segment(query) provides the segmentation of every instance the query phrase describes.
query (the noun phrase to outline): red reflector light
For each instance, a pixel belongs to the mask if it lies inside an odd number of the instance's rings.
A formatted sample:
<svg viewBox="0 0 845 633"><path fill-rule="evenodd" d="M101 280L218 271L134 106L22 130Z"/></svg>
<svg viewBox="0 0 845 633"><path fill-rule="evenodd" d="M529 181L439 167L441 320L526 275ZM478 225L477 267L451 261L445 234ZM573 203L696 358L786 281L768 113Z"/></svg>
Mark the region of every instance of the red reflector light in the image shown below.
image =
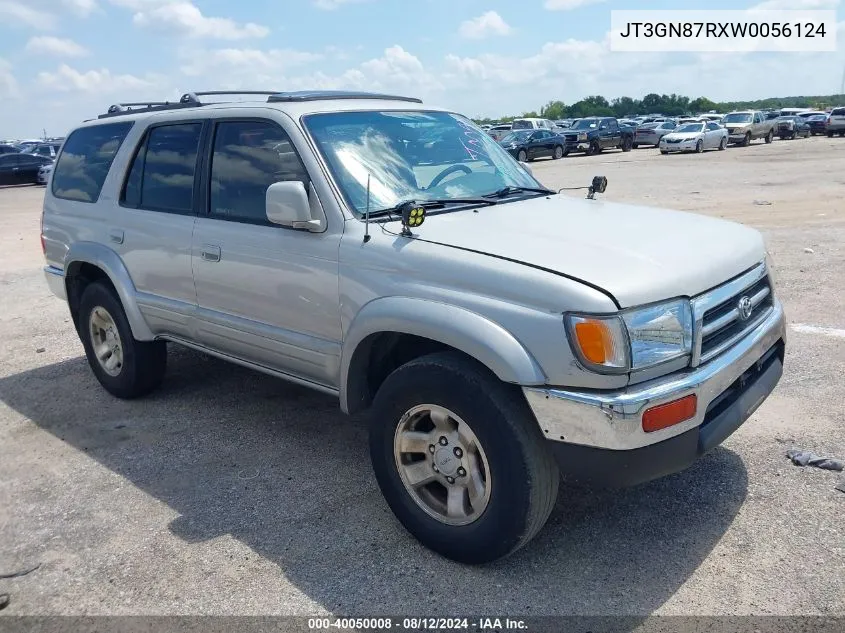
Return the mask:
<svg viewBox="0 0 845 633"><path fill-rule="evenodd" d="M697 409L697 396L693 394L680 399L651 408L645 411L642 418L642 427L644 431L648 433L657 431L674 425L690 419L695 416Z"/></svg>

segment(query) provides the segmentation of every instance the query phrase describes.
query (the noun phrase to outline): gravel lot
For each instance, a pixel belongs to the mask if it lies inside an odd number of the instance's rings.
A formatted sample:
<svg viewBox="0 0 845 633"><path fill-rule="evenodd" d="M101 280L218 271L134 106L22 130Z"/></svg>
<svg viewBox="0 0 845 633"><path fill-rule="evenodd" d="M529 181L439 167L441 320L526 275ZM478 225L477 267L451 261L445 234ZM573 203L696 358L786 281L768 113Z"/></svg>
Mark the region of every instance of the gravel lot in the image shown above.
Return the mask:
<svg viewBox="0 0 845 633"><path fill-rule="evenodd" d="M531 545L505 561L482 568L462 567L422 549L392 517L370 473L364 418L344 418L332 399L186 350L172 349L165 387L145 401L126 403L109 397L90 374L64 304L50 295L42 276L38 230L43 188L0 188L0 346L0 574L42 565L29 575L0 582L13 601L2 614L386 614L444 615L455 613L506 615L588 614L845 614L845 494L834 489L837 473L793 467L783 455L793 445L845 459L842 413L845 400L845 202L845 140L816 137L704 154L661 156L654 148L534 163L535 174L550 187L587 185L594 174L610 178L606 199L682 209L733 219L762 229L775 262L777 289L786 307L790 326L786 372L776 392L732 438L686 472L628 491L604 492L564 488L547 527Z"/></svg>

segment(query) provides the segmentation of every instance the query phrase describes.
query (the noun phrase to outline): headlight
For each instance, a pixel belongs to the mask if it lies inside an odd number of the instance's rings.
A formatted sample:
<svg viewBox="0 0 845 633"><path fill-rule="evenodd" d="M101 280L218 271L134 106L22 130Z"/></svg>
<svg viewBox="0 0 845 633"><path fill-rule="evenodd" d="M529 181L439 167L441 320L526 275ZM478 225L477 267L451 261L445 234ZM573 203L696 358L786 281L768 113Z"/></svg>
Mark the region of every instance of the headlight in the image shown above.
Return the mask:
<svg viewBox="0 0 845 633"><path fill-rule="evenodd" d="M689 300L680 299L672 301L624 311L614 316L595 316L568 314L565 318L571 346L579 359L587 368L603 373L624 373L628 371L642 369L691 354L693 322Z"/></svg>
<svg viewBox="0 0 845 633"><path fill-rule="evenodd" d="M579 133L578 135L578 139L579 141L583 140L587 140L587 134L585 133Z"/></svg>

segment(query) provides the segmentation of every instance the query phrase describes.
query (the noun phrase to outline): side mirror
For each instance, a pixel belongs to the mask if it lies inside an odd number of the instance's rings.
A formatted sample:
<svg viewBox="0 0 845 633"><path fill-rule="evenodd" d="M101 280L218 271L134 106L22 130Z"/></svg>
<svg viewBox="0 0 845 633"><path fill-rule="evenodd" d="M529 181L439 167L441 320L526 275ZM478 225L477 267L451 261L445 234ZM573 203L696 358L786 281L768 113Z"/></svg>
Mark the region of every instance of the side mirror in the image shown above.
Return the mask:
<svg viewBox="0 0 845 633"><path fill-rule="evenodd" d="M267 218L271 223L296 229L302 229L314 231L322 230L322 221L312 218L311 207L305 186L299 181L284 181L275 183L268 187L265 198Z"/></svg>

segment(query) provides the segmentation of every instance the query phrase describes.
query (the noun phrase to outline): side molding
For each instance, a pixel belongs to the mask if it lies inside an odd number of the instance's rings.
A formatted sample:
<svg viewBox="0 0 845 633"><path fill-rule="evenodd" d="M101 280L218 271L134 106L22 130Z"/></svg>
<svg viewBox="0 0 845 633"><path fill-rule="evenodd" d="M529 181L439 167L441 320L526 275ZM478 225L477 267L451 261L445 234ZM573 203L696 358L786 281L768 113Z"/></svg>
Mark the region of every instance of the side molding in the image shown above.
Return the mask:
<svg viewBox="0 0 845 633"><path fill-rule="evenodd" d="M127 269L120 257L117 253L106 246L93 242L75 242L66 254L64 267L66 283L68 277L74 275L74 269L82 263L92 264L104 271L111 281L117 292L127 316L134 338L141 341L151 341L155 338L142 315L136 301L136 289Z"/></svg>
<svg viewBox="0 0 845 633"><path fill-rule="evenodd" d="M355 353L362 341L373 334L390 332L414 335L443 343L463 352L485 365L502 381L525 386L546 384L546 376L536 361L515 337L500 325L475 312L457 306L429 300L406 297L386 297L369 302L357 314L345 336L341 354L340 395L341 408L346 413L350 412L349 391L349 373Z"/></svg>

